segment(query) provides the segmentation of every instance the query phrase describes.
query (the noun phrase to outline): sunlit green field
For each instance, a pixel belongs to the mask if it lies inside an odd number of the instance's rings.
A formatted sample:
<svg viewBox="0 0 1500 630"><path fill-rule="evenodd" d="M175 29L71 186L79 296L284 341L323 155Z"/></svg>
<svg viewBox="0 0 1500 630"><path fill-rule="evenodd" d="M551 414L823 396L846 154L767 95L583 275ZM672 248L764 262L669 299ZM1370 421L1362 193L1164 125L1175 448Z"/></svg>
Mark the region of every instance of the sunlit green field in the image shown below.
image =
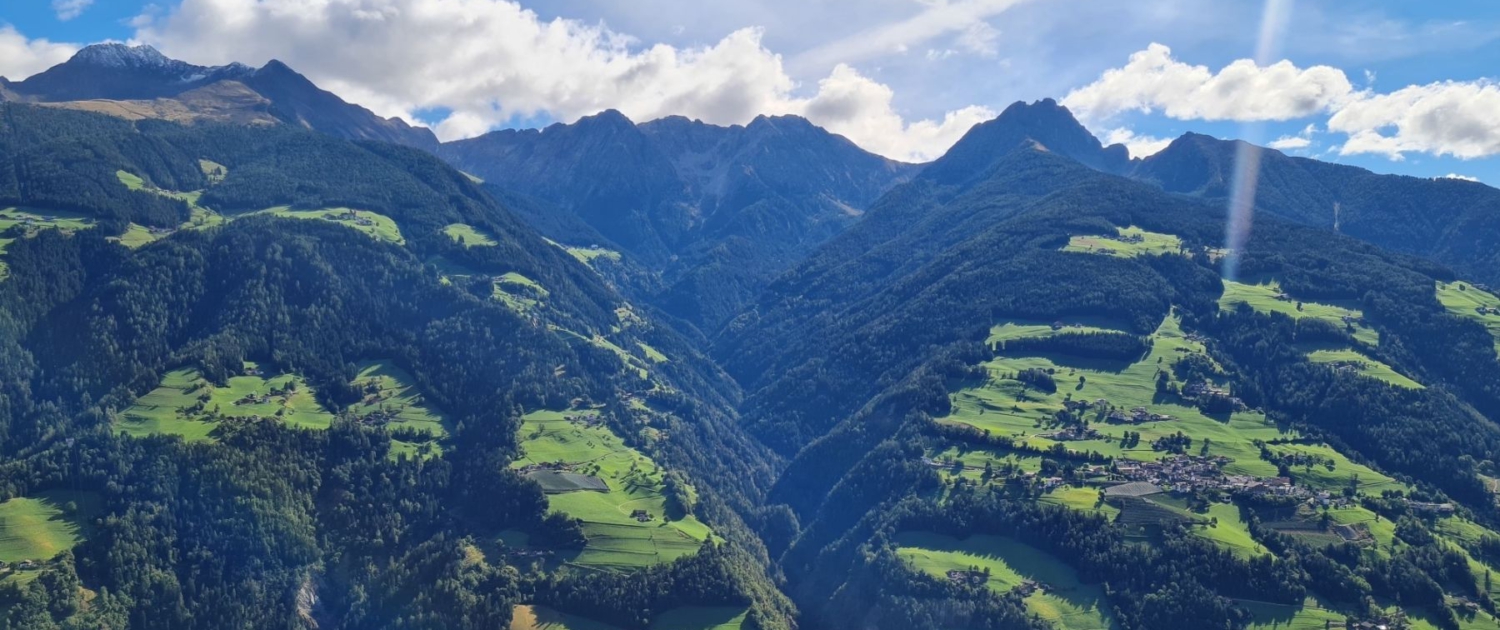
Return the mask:
<svg viewBox="0 0 1500 630"><path fill-rule="evenodd" d="M1120 513L1119 508L1099 501L1100 489L1092 487L1080 487L1064 486L1055 489L1041 497L1039 501L1045 504L1059 505L1081 511L1096 512L1112 520Z"/></svg>
<svg viewBox="0 0 1500 630"><path fill-rule="evenodd" d="M529 313L541 305L550 296L550 292L539 283L532 279L516 272L508 272L493 280L493 298L503 303L513 311L523 314Z"/></svg>
<svg viewBox="0 0 1500 630"><path fill-rule="evenodd" d="M1437 282L1437 297L1446 309L1452 313L1481 322L1495 339L1497 352L1500 352L1500 297L1478 290L1470 283L1461 281L1453 283ZM1480 306L1491 310L1488 314L1480 315L1477 310Z"/></svg>
<svg viewBox="0 0 1500 630"><path fill-rule="evenodd" d="M276 418L291 426L324 430L332 424L333 416L317 402L312 389L300 377L287 374L231 377L223 388L206 381L195 369L185 368L168 372L159 387L143 396L121 414L117 426L120 431L138 437L154 434L178 435L189 441L209 440L217 425L216 416ZM296 390L286 398L273 397L266 403L235 404L249 394L268 394L272 388L284 388L293 384ZM204 404L201 411L191 411L201 400ZM256 364L246 362L247 368L259 368Z"/></svg>
<svg viewBox="0 0 1500 630"><path fill-rule="evenodd" d="M348 411L353 415L362 416L383 410L393 412L396 420L386 425L387 429L411 428L431 434L435 440L421 444L395 441L392 448L398 453L438 455L443 451L438 441L448 435L449 419L440 411L429 405L420 391L413 376L388 361L362 363L353 384L365 391L365 397L359 402L349 406Z"/></svg>
<svg viewBox="0 0 1500 630"><path fill-rule="evenodd" d="M548 607L531 605L519 605L514 608L510 630L619 630L619 627L578 616L564 613Z"/></svg>
<svg viewBox="0 0 1500 630"><path fill-rule="evenodd" d="M1037 357L1001 356L985 364L990 377L984 382L952 393L953 412L939 421L967 424L1046 449L1059 442L1036 435L1047 431L1046 424L1063 406L1064 398L1091 401L1104 398L1117 408L1145 407L1152 412L1172 416L1175 420L1134 425L1114 425L1101 422L1090 425L1102 435L1096 440L1061 442L1069 450L1142 460L1156 460L1164 455L1151 449L1151 441L1180 431L1194 439L1193 454L1199 453L1203 439L1211 440L1207 454L1228 456L1235 461L1226 469L1228 473L1275 477L1275 467L1261 460L1254 439L1268 441L1289 436L1256 412L1238 412L1214 419L1174 398L1159 398L1156 392L1156 374L1187 354L1204 352L1201 344L1186 339L1174 315L1167 317L1155 334L1151 354L1132 364L1056 356ZM1026 387L1008 377L1026 368L1052 369L1059 389L1051 394ZM1142 435L1141 444L1129 449L1121 448L1121 438L1127 430Z"/></svg>
<svg viewBox="0 0 1500 630"><path fill-rule="evenodd" d="M445 234L455 241L467 247L492 247L497 245L496 241L489 235L468 224L457 223L446 226L443 230Z"/></svg>
<svg viewBox="0 0 1500 630"><path fill-rule="evenodd" d="M1242 302L1261 313L1279 313L1298 319L1309 317L1327 321L1344 329L1344 317L1363 319L1363 313L1352 305L1328 304L1312 302L1301 302L1302 308L1298 309L1299 302L1294 299L1281 300L1276 297L1281 291L1278 283L1274 281L1258 284L1248 284L1224 279L1224 292L1219 301L1221 308L1230 311ZM1362 324L1354 324L1353 338L1361 342L1374 346L1380 343L1376 331Z"/></svg>
<svg viewBox="0 0 1500 630"><path fill-rule="evenodd" d="M1139 242L1134 242L1091 235L1073 236L1063 250L1069 252L1091 253L1123 257L1133 257L1147 255L1174 254L1181 250L1182 240L1176 235L1150 232L1134 226L1123 228L1117 228L1120 238L1140 238Z"/></svg>
<svg viewBox="0 0 1500 630"><path fill-rule="evenodd" d="M748 610L743 608L731 607L684 607L666 611L653 620L650 626L651 630L738 630L744 626Z"/></svg>
<svg viewBox="0 0 1500 630"><path fill-rule="evenodd" d="M388 216L370 211L345 208L332 208L312 210L299 210L284 206L280 206L254 212L249 214L268 214L280 217L327 221L350 227L379 240L397 244L404 244L404 239L395 221ZM364 225L361 221L369 222Z"/></svg>
<svg viewBox="0 0 1500 630"><path fill-rule="evenodd" d="M1068 630L1104 630L1112 627L1111 615L1101 587L1081 583L1073 569L1049 554L1006 537L975 535L962 540L929 532L902 532L895 537L898 555L917 569L944 580L949 570L967 571L974 567L991 570L988 585L997 592L1007 592L1021 585L1025 579L1049 586L1050 592L1036 592L1025 599L1028 611Z"/></svg>
<svg viewBox="0 0 1500 630"><path fill-rule="evenodd" d="M664 494L663 470L650 459L625 443L607 427L566 420L566 416L592 416L590 411L543 411L526 414L519 434L522 456L511 465L518 468L531 464L558 462L574 465L574 471L604 480L610 492L579 491L547 495L552 508L584 521L587 547L564 558L570 563L603 568L630 569L667 561L696 552L703 541L711 535L709 528L692 515L670 514ZM640 522L630 516L634 510L647 510L654 520Z"/></svg>
<svg viewBox="0 0 1500 630"><path fill-rule="evenodd" d="M1423 389L1423 385L1401 374L1391 367L1350 348L1338 348L1336 349L1317 349L1308 354L1309 361L1318 364L1345 364L1358 366L1356 370L1361 375L1379 380L1395 386L1412 389Z"/></svg>
<svg viewBox="0 0 1500 630"><path fill-rule="evenodd" d="M74 547L87 536L91 521L101 508L99 496L93 493L56 490L38 493L30 497L18 497L0 503L0 562L13 563L25 560L43 561Z"/></svg>
<svg viewBox="0 0 1500 630"><path fill-rule="evenodd" d="M1242 600L1236 600L1236 603L1252 615L1252 620L1248 630L1325 630L1328 623L1337 624L1332 627L1342 628L1347 614L1324 608L1315 599L1309 598L1300 606L1291 606L1280 604Z"/></svg>
<svg viewBox="0 0 1500 630"><path fill-rule="evenodd" d="M1007 320L992 326L987 342L990 346L996 346L1006 342L1021 339L1047 337L1064 333L1076 334L1081 333L1116 332L1122 327L1118 323L1106 318L1088 317L1067 317L1060 320L1047 321L1032 319L1016 318ZM1054 323L1061 323L1065 326L1059 330L1053 329Z"/></svg>
<svg viewBox="0 0 1500 630"><path fill-rule="evenodd" d="M1324 465L1298 466L1292 468L1290 472L1296 483L1316 489L1337 492L1352 484L1362 493L1376 495L1387 490L1412 490L1408 486L1367 466L1353 462L1333 448L1322 444L1280 444L1267 447L1271 451L1282 455L1296 453L1333 461L1334 466L1331 470Z"/></svg>

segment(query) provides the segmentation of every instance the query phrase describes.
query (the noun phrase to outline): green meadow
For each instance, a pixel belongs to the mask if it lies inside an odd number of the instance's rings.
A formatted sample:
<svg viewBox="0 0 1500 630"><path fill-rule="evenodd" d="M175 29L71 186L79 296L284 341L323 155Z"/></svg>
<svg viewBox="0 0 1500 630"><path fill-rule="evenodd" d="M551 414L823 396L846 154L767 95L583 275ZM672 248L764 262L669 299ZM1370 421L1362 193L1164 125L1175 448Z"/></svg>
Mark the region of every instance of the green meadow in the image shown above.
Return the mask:
<svg viewBox="0 0 1500 630"><path fill-rule="evenodd" d="M1095 487L1084 487L1062 486L1040 497L1039 502L1044 504L1057 505L1081 511L1095 512L1113 521L1120 513L1120 509L1113 505L1099 501L1100 489Z"/></svg>
<svg viewBox="0 0 1500 630"><path fill-rule="evenodd" d="M1454 314L1474 320L1484 325L1495 339L1497 352L1500 352L1500 297L1477 289L1470 283L1461 281L1452 283L1437 282L1437 298L1447 310ZM1489 312L1481 315L1478 311L1482 306Z"/></svg>
<svg viewBox="0 0 1500 630"><path fill-rule="evenodd" d="M445 227L442 231L453 240L467 247L492 247L498 244L491 236L470 225L456 222Z"/></svg>
<svg viewBox="0 0 1500 630"><path fill-rule="evenodd" d="M1351 304L1331 304L1312 302L1301 302L1284 294L1275 280L1257 284L1249 284L1224 279L1224 291L1219 301L1222 310L1232 310L1243 302L1260 313L1280 313L1296 319L1313 318L1330 322L1342 328L1346 326L1344 317L1363 320L1363 313ZM1358 341L1374 346L1379 344L1377 331L1361 323L1354 323L1352 336Z"/></svg>
<svg viewBox="0 0 1500 630"><path fill-rule="evenodd" d="M155 434L178 435L189 441L210 440L221 418L258 416L264 418L275 418L291 426L324 430L332 424L333 416L317 402L313 390L299 377L291 374L237 376L229 378L225 386L217 386L201 376L196 369L184 368L166 373L160 386L140 398L118 418L117 428L124 433L139 437ZM285 390L289 387L291 393L280 396L268 396L272 389ZM246 400L247 396L267 396L264 402ZM246 362L246 370L259 369L255 363Z"/></svg>
<svg viewBox="0 0 1500 630"><path fill-rule="evenodd" d="M81 214L28 208L6 207L0 209L0 255L3 255L7 247L18 238L29 237L44 229L57 229L67 233L93 227L94 223L92 219ZM8 276L8 267L0 259L0 281Z"/></svg>
<svg viewBox="0 0 1500 630"><path fill-rule="evenodd" d="M1344 455L1326 444L1279 444L1267 446L1269 450L1279 455L1297 454L1332 462L1333 468L1320 464L1291 467L1290 474L1297 484L1320 490L1338 492L1353 484L1360 493L1378 495L1387 490L1411 491L1410 487L1388 476L1350 460Z"/></svg>
<svg viewBox="0 0 1500 630"><path fill-rule="evenodd" d="M666 611L656 617L650 625L651 630L738 630L744 627L748 609L736 607L683 607Z"/></svg>
<svg viewBox="0 0 1500 630"><path fill-rule="evenodd" d="M946 579L949 570L967 571L974 567L989 570L988 587L1003 594L1030 580L1047 587L1033 593L1025 599L1027 610L1067 630L1105 630L1113 627L1109 606L1100 586L1081 584L1074 569L1047 553L1006 537L974 535L962 540L930 532L902 532L895 537L897 554L914 568L941 579Z"/></svg>
<svg viewBox="0 0 1500 630"><path fill-rule="evenodd" d="M575 615L564 613L548 607L535 605L519 605L514 607L510 630L620 630L618 626L611 625Z"/></svg>
<svg viewBox="0 0 1500 630"><path fill-rule="evenodd" d="M989 375L983 383L971 383L951 395L952 413L939 421L971 425L1044 449L1060 443L1073 452L1095 452L1128 459L1155 460L1164 455L1151 449L1152 440L1181 432L1194 439L1191 452L1198 453L1205 438L1210 441L1208 454L1226 456L1235 461L1226 468L1227 473L1275 477L1275 467L1261 460L1255 440L1269 441L1290 436L1267 421L1261 413L1249 411L1210 417L1175 397L1157 395L1156 376L1184 355L1205 353L1201 344L1186 338L1175 315L1167 317L1153 335L1152 351L1137 362L1128 363L1059 356L1000 356L984 365ZM1068 398L1085 401L1104 399L1118 409L1146 408L1151 412L1171 416L1173 420L1134 425L1092 424L1101 436L1095 440L1058 442L1041 435ZM1052 393L1035 390L1011 377L1028 367L1052 371L1058 390ZM1140 444L1124 449L1121 439L1127 431L1141 433Z"/></svg>
<svg viewBox="0 0 1500 630"><path fill-rule="evenodd" d="M1401 374L1387 364L1368 357L1352 348L1334 348L1330 349L1317 349L1308 353L1308 359L1315 364L1346 366L1362 376L1376 379L1394 386L1412 389L1424 389L1423 385Z"/></svg>
<svg viewBox="0 0 1500 630"><path fill-rule="evenodd" d="M1342 628L1347 615L1341 612L1325 608L1315 599L1309 598L1300 606L1242 600L1235 600L1237 604L1252 615L1252 621L1246 630L1324 630L1329 627Z"/></svg>
<svg viewBox="0 0 1500 630"><path fill-rule="evenodd" d="M511 465L517 469L536 464L563 463L574 472L598 478L608 486L607 493L584 490L547 495L552 509L582 520L588 542L584 549L563 555L564 562L590 567L626 570L664 562L695 553L703 541L711 536L710 529L691 514L675 514L669 509L664 491L664 471L654 461L629 446L604 424L586 422L596 411L542 411L525 414L520 432L521 457ZM631 516L637 510L645 510L652 518L644 523Z"/></svg>
<svg viewBox="0 0 1500 630"><path fill-rule="evenodd" d="M1072 236L1062 251L1100 254L1121 257L1134 257L1148 255L1175 254L1181 250L1183 241L1176 235L1150 232L1134 226L1124 228L1117 228L1118 235L1114 238L1095 235L1082 235Z"/></svg>
<svg viewBox="0 0 1500 630"><path fill-rule="evenodd" d="M1071 334L1109 332L1117 332L1121 327L1119 323L1109 319L1100 317L1065 317L1058 320L1045 321L1041 320L1019 318L1007 320L992 326L986 343L993 347L1012 341L1022 339L1047 337L1066 333ZM1054 330L1054 324L1061 324L1062 328Z"/></svg>
<svg viewBox="0 0 1500 630"><path fill-rule="evenodd" d="M378 413L389 414L391 420L384 426L391 430L406 428L428 433L433 439L421 443L396 440L393 445L394 452L415 455L441 453L440 440L447 437L450 421L442 412L427 404L412 375L386 360L361 363L358 374L352 383L364 392L364 398L348 407L347 411L358 418Z"/></svg>
<svg viewBox="0 0 1500 630"><path fill-rule="evenodd" d="M43 561L72 548L84 540L90 530L90 523L101 508L99 496L92 493L56 490L38 493L30 497L18 497L0 503L0 562L14 563L26 560Z"/></svg>
<svg viewBox="0 0 1500 630"><path fill-rule="evenodd" d="M553 244L563 249L580 262L593 266L594 262L599 259L603 259L613 262L619 262L622 258L620 252L603 248L596 245L588 247L582 247L566 245L547 239Z"/></svg>
<svg viewBox="0 0 1500 630"><path fill-rule="evenodd" d="M323 220L350 227L379 240L399 245L405 242L396 222L385 215L369 211L346 208L331 208L312 210L297 210L283 205L242 215L265 214L280 217L311 220Z"/></svg>
<svg viewBox="0 0 1500 630"><path fill-rule="evenodd" d="M493 280L492 298L503 303L512 310L518 313L528 313L542 305L550 295L549 291L536 281L516 272L507 272Z"/></svg>
<svg viewBox="0 0 1500 630"><path fill-rule="evenodd" d="M650 378L649 370L650 364L656 362L645 357L650 354L645 350L645 345L641 343L642 357L633 354L604 336L599 334L588 336L566 329L549 324L549 328L565 340L571 343L583 343L607 350L615 354L628 370L633 370L640 379L644 380Z"/></svg>

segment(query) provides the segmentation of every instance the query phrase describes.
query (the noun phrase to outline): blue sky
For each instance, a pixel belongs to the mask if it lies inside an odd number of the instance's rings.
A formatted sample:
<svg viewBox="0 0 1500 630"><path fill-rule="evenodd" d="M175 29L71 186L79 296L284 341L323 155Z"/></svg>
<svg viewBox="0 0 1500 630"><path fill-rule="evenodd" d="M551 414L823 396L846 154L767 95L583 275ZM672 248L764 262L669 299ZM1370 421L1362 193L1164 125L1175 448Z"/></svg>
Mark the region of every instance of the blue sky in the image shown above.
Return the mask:
<svg viewBox="0 0 1500 630"><path fill-rule="evenodd" d="M1426 2L1354 0L769 0L724 3L695 0L440 0L59 0L25 0L0 6L0 73L16 80L82 44L109 39L150 43L169 55L202 64L282 59L324 86L384 114L420 119L451 139L497 127L539 125L616 107L637 120L678 113L720 124L745 123L757 113L799 113L884 155L917 161L937 155L971 126L1017 100L1062 99L1101 137L1125 141L1142 154L1187 131L1275 143L1289 153L1426 178L1457 174L1500 183L1500 90L1491 81L1500 70L1500 3L1477 0ZM1273 35L1261 45L1269 2Z"/></svg>

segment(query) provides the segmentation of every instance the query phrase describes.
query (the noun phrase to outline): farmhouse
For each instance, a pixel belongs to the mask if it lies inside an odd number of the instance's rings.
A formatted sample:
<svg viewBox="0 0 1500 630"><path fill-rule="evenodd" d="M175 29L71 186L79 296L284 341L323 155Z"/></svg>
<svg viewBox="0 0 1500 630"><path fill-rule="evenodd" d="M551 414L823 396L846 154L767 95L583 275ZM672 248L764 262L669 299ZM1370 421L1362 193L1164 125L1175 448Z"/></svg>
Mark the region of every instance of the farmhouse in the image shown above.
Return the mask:
<svg viewBox="0 0 1500 630"><path fill-rule="evenodd" d="M1433 514L1446 515L1454 513L1455 507L1450 503L1435 503L1412 501L1408 501L1407 504L1413 511L1424 514Z"/></svg>

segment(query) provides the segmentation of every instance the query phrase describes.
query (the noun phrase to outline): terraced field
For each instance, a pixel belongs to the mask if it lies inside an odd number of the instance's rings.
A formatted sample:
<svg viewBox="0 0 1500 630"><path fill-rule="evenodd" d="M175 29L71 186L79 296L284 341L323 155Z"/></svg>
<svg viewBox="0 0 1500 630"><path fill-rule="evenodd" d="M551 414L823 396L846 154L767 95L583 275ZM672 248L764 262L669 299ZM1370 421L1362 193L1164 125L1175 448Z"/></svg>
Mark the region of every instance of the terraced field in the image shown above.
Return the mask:
<svg viewBox="0 0 1500 630"><path fill-rule="evenodd" d="M1495 339L1497 353L1500 353L1500 298L1494 294L1477 289L1470 283L1461 281L1452 283L1437 282L1437 298L1448 311L1460 316L1475 320L1484 325ZM1482 307L1486 313L1478 312Z"/></svg>
<svg viewBox="0 0 1500 630"><path fill-rule="evenodd" d="M467 247L493 247L498 244L491 236L468 224L456 223L446 226L443 230L445 234L455 241Z"/></svg>
<svg viewBox="0 0 1500 630"><path fill-rule="evenodd" d="M1423 385L1400 373L1390 366L1367 356L1352 348L1321 348L1308 352L1308 358L1312 363L1336 366L1342 369L1348 369L1358 374L1388 383L1394 386L1412 389L1424 389Z"/></svg>
<svg viewBox="0 0 1500 630"><path fill-rule="evenodd" d="M1081 583L1073 569L1049 554L1006 537L976 535L962 540L930 532L902 532L895 537L898 555L915 568L941 579L947 579L947 571L967 571L974 567L989 570L988 587L1000 593L1010 592L1028 580L1046 586L1025 598L1027 610L1067 630L1106 630L1112 627L1110 608L1100 587Z"/></svg>
<svg viewBox="0 0 1500 630"><path fill-rule="evenodd" d="M223 388L212 384L194 369L184 368L168 372L159 387L141 397L120 415L117 428L124 433L139 437L156 434L178 435L189 441L209 440L222 418L256 416L276 419L289 425L303 428L324 429L331 425L334 416L317 402L312 389L298 376L287 374L268 375L252 374L250 370L259 371L258 364L246 362L247 375L231 377ZM281 395L272 395L273 390L281 391Z"/></svg>
<svg viewBox="0 0 1500 630"><path fill-rule="evenodd" d="M1124 228L1117 228L1118 235L1113 238L1105 236L1089 235L1072 236L1062 251L1099 254L1120 257L1131 257L1179 253L1182 248L1182 240L1176 235L1150 232L1138 227L1131 226Z"/></svg>
<svg viewBox="0 0 1500 630"><path fill-rule="evenodd" d="M703 540L712 535L708 527L691 515L672 514L665 495L664 471L650 459L625 443L606 426L594 420L596 411L565 411L535 411L524 416L520 432L522 456L511 465L516 468L562 464L571 472L598 478L608 487L608 492L580 491L548 494L551 508L582 520L588 543L582 551L563 554L563 562L597 568L628 570L668 561L696 552ZM647 513L650 520L640 521L632 515L639 509Z"/></svg>
<svg viewBox="0 0 1500 630"><path fill-rule="evenodd" d="M1231 310L1241 303L1247 304L1256 311L1264 313L1280 313L1296 319L1311 318L1323 320L1339 326L1352 328L1352 336L1358 341L1374 346L1379 344L1378 332L1363 324L1363 312L1351 303L1339 303L1333 304L1299 301L1283 293L1278 283L1273 280L1253 285L1224 279L1224 292L1218 301L1222 310Z"/></svg>

